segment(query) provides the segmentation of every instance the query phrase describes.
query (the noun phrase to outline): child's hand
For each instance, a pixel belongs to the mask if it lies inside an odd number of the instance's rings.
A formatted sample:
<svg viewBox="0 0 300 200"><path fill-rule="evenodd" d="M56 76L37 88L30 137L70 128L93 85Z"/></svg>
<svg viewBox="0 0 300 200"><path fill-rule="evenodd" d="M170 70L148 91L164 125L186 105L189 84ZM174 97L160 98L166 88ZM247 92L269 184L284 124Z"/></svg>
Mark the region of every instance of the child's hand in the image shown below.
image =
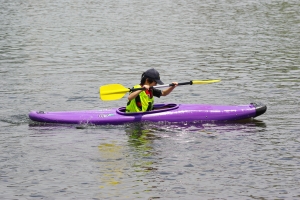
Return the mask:
<svg viewBox="0 0 300 200"><path fill-rule="evenodd" d="M150 89L150 86L148 85L143 85L143 89L144 88L148 90Z"/></svg>
<svg viewBox="0 0 300 200"><path fill-rule="evenodd" d="M178 82L172 82L173 86L171 87L176 87L178 84Z"/></svg>

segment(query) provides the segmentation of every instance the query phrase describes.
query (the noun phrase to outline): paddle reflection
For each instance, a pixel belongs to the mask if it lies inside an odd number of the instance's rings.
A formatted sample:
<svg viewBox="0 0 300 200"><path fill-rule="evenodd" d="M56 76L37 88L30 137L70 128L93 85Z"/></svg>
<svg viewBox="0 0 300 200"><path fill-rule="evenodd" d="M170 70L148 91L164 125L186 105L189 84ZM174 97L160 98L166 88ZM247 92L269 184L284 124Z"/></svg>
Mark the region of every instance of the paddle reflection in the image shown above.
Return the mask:
<svg viewBox="0 0 300 200"><path fill-rule="evenodd" d="M123 154L123 147L120 145L115 144L117 143L103 143L105 144L100 144L98 147L100 153L101 161L101 162L105 163L105 167L102 167L102 172L101 181L99 182L104 183L98 187L103 188L106 186L111 185L117 185L121 183L121 181L120 181L123 177L124 176L123 169L126 168L126 163L122 162Z"/></svg>

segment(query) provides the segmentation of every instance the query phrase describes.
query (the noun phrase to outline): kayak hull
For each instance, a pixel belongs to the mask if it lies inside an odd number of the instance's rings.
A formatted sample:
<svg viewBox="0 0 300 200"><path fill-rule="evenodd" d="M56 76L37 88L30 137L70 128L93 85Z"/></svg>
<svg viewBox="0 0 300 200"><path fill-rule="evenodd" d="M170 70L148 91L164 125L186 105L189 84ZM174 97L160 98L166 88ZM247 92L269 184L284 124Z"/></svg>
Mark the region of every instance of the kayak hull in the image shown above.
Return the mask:
<svg viewBox="0 0 300 200"><path fill-rule="evenodd" d="M99 110L73 111L59 111L55 112L37 111L31 111L29 114L29 118L34 121L40 122L51 123L76 124L115 125L137 122L142 122L146 121L153 122L180 122L203 121L230 121L254 118L266 112L267 108L265 105L261 104L252 103L248 105L235 105L237 106L215 105L189 104L178 104L168 103L166 104L155 104L153 111L133 113L125 113L125 107L109 109Z"/></svg>

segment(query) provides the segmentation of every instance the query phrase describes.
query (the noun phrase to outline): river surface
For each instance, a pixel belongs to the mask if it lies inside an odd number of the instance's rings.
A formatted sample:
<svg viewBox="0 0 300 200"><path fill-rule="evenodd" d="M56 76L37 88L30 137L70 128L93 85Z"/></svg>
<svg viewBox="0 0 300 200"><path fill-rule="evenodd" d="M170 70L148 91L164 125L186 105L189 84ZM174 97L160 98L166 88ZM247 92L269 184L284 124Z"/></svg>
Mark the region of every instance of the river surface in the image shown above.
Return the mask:
<svg viewBox="0 0 300 200"><path fill-rule="evenodd" d="M134 0L108 1L76 0L10 1L0 0L0 187L0 200L21 199L232 199L300 199L300 127L299 123L300 75L300 4L298 0L223 0L219 1L211 0L138 1ZM117 82L129 88L139 82L142 72L153 67L157 69L165 83L210 79L223 79L218 83L203 85L179 86L168 96L155 99L159 104L164 102L238 105L260 102L268 106L267 112L253 120L220 124L207 122L191 125L152 124L115 126L95 126L47 125L35 123L28 118L30 110L42 110L49 111L102 109L125 106L127 97L116 101L100 101L99 96L99 86Z"/></svg>

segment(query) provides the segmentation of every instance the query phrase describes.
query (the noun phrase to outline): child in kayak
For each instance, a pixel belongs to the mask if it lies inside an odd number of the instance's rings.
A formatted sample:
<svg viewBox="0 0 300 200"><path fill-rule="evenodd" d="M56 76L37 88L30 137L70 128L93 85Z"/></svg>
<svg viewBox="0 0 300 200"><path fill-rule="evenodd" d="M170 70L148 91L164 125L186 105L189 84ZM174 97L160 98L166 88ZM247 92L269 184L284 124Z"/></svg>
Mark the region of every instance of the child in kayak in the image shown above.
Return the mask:
<svg viewBox="0 0 300 200"><path fill-rule="evenodd" d="M126 108L126 112L142 112L149 111L153 110L154 100L153 96L160 98L160 96L166 96L172 92L173 90L178 84L177 82L173 82L174 86L171 86L163 91L158 89L152 88L150 87L155 86L158 84L163 85L164 83L160 80L160 76L158 72L153 67L142 74L141 81L139 85L135 85L134 88L139 88L144 86L145 90L138 90L130 93L128 97L128 102Z"/></svg>

